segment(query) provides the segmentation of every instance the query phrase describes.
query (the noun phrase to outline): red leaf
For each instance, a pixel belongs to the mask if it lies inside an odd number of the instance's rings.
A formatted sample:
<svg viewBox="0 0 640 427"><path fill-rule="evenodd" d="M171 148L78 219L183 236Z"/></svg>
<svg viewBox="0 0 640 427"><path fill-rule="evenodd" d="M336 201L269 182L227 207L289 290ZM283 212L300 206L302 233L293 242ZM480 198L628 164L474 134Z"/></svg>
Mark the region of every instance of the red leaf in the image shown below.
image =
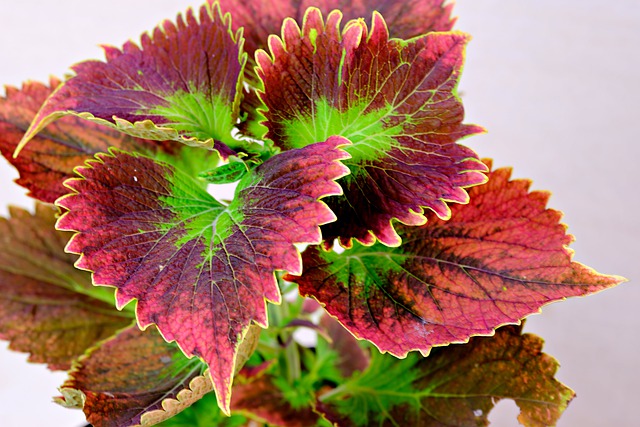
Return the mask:
<svg viewBox="0 0 640 427"><path fill-rule="evenodd" d="M222 17L217 6L206 5L201 8L198 18L191 8L185 16L179 15L175 24L167 20L150 34L143 34L140 47L128 41L121 50L108 46L104 47L107 62L87 61L74 66L75 76L64 83L43 105L20 144L19 149L51 122L64 115L73 114L104 124L111 125L132 135L158 140L175 140L192 145L214 148L226 156L232 152L220 142L235 143L230 133L238 115L238 90L242 83L240 78L246 59L241 53L241 43L231 31L229 20Z"/></svg>
<svg viewBox="0 0 640 427"><path fill-rule="evenodd" d="M401 243L391 223L395 219L407 225L420 225L426 221L424 208L435 211L440 218L447 219L450 213L447 202L467 203L469 197L463 188L484 182L486 178L481 172L486 169L472 150L455 143L459 139L482 131L480 127L462 124L464 112L456 91L468 37L461 33L433 33L407 42L389 38L385 21L375 12L371 32L362 21L351 21L340 31L341 13L330 13L325 24L318 9L309 9L301 30L293 20L285 21L282 38L270 38L271 57L261 50L256 56L259 67L257 71L265 87L259 93L268 110L264 111L269 138L282 148L300 147L332 135L341 135L354 144L345 149L353 158L345 163L352 172L341 182L345 195L327 201L339 220L323 229L324 238L330 240L340 237L343 245L348 246L352 237L365 244L373 244L376 238L392 247Z"/></svg>
<svg viewBox="0 0 640 427"><path fill-rule="evenodd" d="M131 313L119 312L111 305L93 296L100 289L92 288L90 275L73 267L76 256L64 254L64 247L71 233L57 232L54 228L56 209L38 203L34 216L19 208L10 208L11 219L0 218L0 339L9 340L11 349L30 353L30 362L47 363L51 369L68 370L73 360L97 342L110 336L120 329L131 324L134 318Z"/></svg>
<svg viewBox="0 0 640 427"><path fill-rule="evenodd" d="M472 189L470 205L454 206L451 220L444 222L432 214L424 227L399 227L404 246L393 249L378 244L371 247L358 247L344 254L326 253L313 246L303 253L304 271L301 277L286 277L300 284L300 294L314 297L353 334L373 342L379 349L401 357L414 349L426 354L434 346L467 341L471 336L491 334L496 327L508 323L517 323L527 315L538 312L543 305L572 296L586 295L615 285L624 280L619 277L602 275L587 267L571 260L572 252L566 247L573 239L559 222L561 213L545 208L548 193L528 192L529 182L521 180L509 181L510 170L501 169L491 173L489 183Z"/></svg>
<svg viewBox="0 0 640 427"><path fill-rule="evenodd" d="M54 89L61 84L59 80L52 78L49 86L35 82L26 82L22 89L7 87L7 94L5 98L0 97L0 150L5 158L15 166L20 174L17 183L28 189L29 195L44 202L51 203L69 191L61 184L65 179L74 176L73 169L99 152L106 152L110 146L125 150L151 154L157 151L163 151L173 154L175 148L166 143L160 143L134 138L112 129L74 117L66 117L49 126L35 137L30 144L23 149L20 156L14 158L13 154L25 132L41 106Z"/></svg>
<svg viewBox="0 0 640 427"><path fill-rule="evenodd" d="M155 323L168 341L176 340L187 356L199 356L210 365L212 378L221 408L228 413L231 383L238 345L252 322L267 327L265 299L279 304L280 296L274 275L276 269L300 274L301 261L294 243L320 243L319 225L335 219L333 214L319 198L341 192L334 180L348 172L338 160L346 158L346 153L337 147L349 142L335 136L326 142L279 154L269 159L240 182L234 201L225 207L172 166L122 152L99 156L98 161L78 170L84 179L68 180L67 184L76 194L61 199L57 202L69 211L57 222L60 229L79 231L66 247L70 251L83 254L77 266L92 271L95 284L117 287L117 304L122 305L137 298L137 315L142 328Z"/></svg>

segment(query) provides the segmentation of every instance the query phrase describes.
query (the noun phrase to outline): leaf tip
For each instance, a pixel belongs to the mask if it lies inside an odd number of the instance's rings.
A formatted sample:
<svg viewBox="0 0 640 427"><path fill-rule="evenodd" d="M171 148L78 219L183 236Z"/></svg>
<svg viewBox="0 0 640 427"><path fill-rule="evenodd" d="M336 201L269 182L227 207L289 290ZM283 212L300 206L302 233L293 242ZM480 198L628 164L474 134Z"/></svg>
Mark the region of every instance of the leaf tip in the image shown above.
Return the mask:
<svg viewBox="0 0 640 427"><path fill-rule="evenodd" d="M40 116L40 112L34 119L20 141L17 145L13 153L13 159L17 158L26 145L41 131L49 124L53 122L67 113L62 112L54 112L42 118Z"/></svg>
<svg viewBox="0 0 640 427"><path fill-rule="evenodd" d="M53 402L58 404L66 408L81 409L85 407L86 397L85 393L79 390L72 388L66 387L62 387L58 389L62 395L53 398Z"/></svg>

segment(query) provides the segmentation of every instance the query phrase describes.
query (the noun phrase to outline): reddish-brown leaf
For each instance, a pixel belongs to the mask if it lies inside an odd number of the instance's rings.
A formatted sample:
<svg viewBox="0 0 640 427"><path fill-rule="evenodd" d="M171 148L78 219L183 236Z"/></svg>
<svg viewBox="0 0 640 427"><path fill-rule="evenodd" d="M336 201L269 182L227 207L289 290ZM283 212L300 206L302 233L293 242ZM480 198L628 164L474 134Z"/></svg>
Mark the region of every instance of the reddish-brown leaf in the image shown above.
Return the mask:
<svg viewBox="0 0 640 427"><path fill-rule="evenodd" d="M368 245L378 241L395 247L400 241L392 223L396 220L409 225L422 225L426 220L425 211L432 210L443 220L450 216L449 203L466 203L469 198L464 188L485 182L485 167L471 149L457 143L461 138L481 132L483 128L463 123L464 108L455 91L461 74L468 35L456 32L432 33L407 41L390 38L385 22L380 14L374 12L372 28L368 28L363 21L351 21L340 31L341 14L337 11L330 13L325 22L319 9L308 9L301 29L293 20L284 21L282 38L270 38L270 54L260 50L256 56L258 73L265 87L258 92L267 108L264 112L268 129L267 137L283 149L304 146L332 135L340 135L350 140L352 145L344 149L353 157L345 162L352 172L340 182L344 190L344 196L329 198L327 202L339 220L322 228L326 240L339 238L344 246L349 246L352 238Z"/></svg>
<svg viewBox="0 0 640 427"><path fill-rule="evenodd" d="M301 294L315 298L353 334L372 342L380 349L401 357L414 349L427 354L432 347L457 342L466 342L471 336L491 334L499 325L518 322L527 315L538 312L543 305L572 296L587 295L613 286L624 280L619 277L602 275L579 263L572 261L572 251L566 247L573 240L560 220L562 213L545 207L549 193L528 191L530 182L523 180L509 181L510 170L500 169L491 173L489 183L470 190L470 204L454 206L450 221L444 221L431 214L426 225L421 227L398 227L404 245L398 248L389 248L380 244L369 247L360 246L343 254L324 252L319 247L310 247L303 254L304 272L301 277L286 277L299 283Z"/></svg>
<svg viewBox="0 0 640 427"><path fill-rule="evenodd" d="M34 215L17 208L10 208L11 219L0 219L0 339L10 341L10 349L30 353L29 361L48 364L51 369L68 370L72 361L95 343L112 335L118 330L133 322L133 313L117 311L114 306L91 296L99 293L107 299L111 290L93 288L89 274L76 269L73 264L77 256L64 253L64 247L71 233L55 231L54 227L56 210L50 206L38 204Z"/></svg>
<svg viewBox="0 0 640 427"><path fill-rule="evenodd" d="M233 152L224 143L241 146L242 142L232 139L231 132L238 116L239 92L242 82L241 75L247 58L242 53L240 34L231 33L229 20L221 15L218 6L203 5L197 13L192 9L178 16L176 22L165 21L150 34L142 34L140 46L129 40L121 49L105 46L106 61L85 61L71 67L76 74L59 87L46 101L36 116L19 145L19 149L45 127L60 117L71 114L113 127L135 136L161 141L172 140L217 150L225 157Z"/></svg>
<svg viewBox="0 0 640 427"><path fill-rule="evenodd" d="M361 372L365 370L369 363L369 355L359 344L357 339L335 319L325 313L320 320L320 325L325 329L327 334L331 339L330 347L337 353L337 359L336 366L344 378L349 378L357 371Z"/></svg>
<svg viewBox="0 0 640 427"><path fill-rule="evenodd" d="M374 9L380 12L387 20L392 37L407 39L433 31L449 31L456 20L451 18L452 3L445 5L446 0L407 0L403 1L381 0L257 0L250 1L219 0L223 12L231 13L233 30L243 28L246 41L244 47L249 54L249 58L253 59L256 50L266 48L269 35L279 35L284 19L289 17L301 24L308 7L318 7L325 15L335 9L341 10L346 20L361 18L369 20ZM246 70L252 73L252 66Z"/></svg>
<svg viewBox="0 0 640 427"><path fill-rule="evenodd" d="M339 148L349 142L334 136L327 141L296 150L290 150L272 157L246 175L239 184L233 202L224 206L185 174L170 165L147 158L114 151L78 170L83 178L66 181L75 194L58 200L58 204L69 210L57 223L61 229L78 231L66 247L69 251L83 254L77 266L92 271L95 284L117 287L117 302L121 306L137 298L137 315L141 327L156 323L166 340L176 340L187 356L198 356L208 363L221 408L228 413L234 364L240 342L252 323L267 327L266 301L279 303L281 296L273 273L277 270L301 273L300 255L294 243L319 243L321 239L319 226L336 218L320 198L341 192L335 180L348 172L339 160L349 156Z"/></svg>
<svg viewBox="0 0 640 427"><path fill-rule="evenodd" d="M254 71L254 56L257 49L267 49L269 35L280 35L283 21L289 17L302 24L305 12L310 7L318 7L324 15L337 8L343 13L345 21L360 18L369 21L375 9L385 17L392 37L407 39L433 31L449 31L456 20L451 18L452 2L447 5L445 0L407 0L403 1L377 0L282 0L275 1L267 0L238 1L234 0L219 0L223 12L231 13L233 30L243 28L245 40L244 49L248 54L249 65L245 69L245 78L254 86L259 86L258 78ZM256 112L256 107L262 107L262 102L256 97L254 88L248 88L240 107L244 121L239 126L243 134L260 138L264 138L264 131L257 123L263 118Z"/></svg>
<svg viewBox="0 0 640 427"><path fill-rule="evenodd" d="M274 426L285 427L307 427L316 425L319 416L309 407L294 409L280 390L273 382L274 378L270 375L265 374L254 378L250 381L234 385L231 406L232 410L247 413L252 417Z"/></svg>

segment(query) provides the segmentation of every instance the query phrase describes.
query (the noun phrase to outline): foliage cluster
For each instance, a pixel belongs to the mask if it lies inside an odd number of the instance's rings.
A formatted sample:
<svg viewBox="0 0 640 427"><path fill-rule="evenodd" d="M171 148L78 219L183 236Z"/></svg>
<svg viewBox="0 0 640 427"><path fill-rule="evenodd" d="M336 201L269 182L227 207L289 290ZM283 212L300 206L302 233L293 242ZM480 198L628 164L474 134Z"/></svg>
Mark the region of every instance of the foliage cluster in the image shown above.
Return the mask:
<svg viewBox="0 0 640 427"><path fill-rule="evenodd" d="M34 361L70 373L56 402L81 409L96 427L152 426L240 426L261 423L278 426L481 426L499 399L514 399L521 410L519 420L525 426L553 426L575 394L554 378L558 362L542 352L542 339L522 332L521 320L551 302L599 291L622 281L572 261L571 241L557 211L547 208L548 193L529 191L529 181L511 180L509 169L496 169L459 141L484 129L463 122L465 112L457 92L468 35L453 30L452 4L442 0L381 1L295 0L242 2L217 0L185 13L120 48L105 47L106 60L80 62L66 81L28 82L0 98L0 151L21 173L18 181L38 201L34 214L15 207L0 223L0 337ZM223 201L216 189L235 182L234 198ZM313 343L299 338L301 328L313 332Z"/></svg>

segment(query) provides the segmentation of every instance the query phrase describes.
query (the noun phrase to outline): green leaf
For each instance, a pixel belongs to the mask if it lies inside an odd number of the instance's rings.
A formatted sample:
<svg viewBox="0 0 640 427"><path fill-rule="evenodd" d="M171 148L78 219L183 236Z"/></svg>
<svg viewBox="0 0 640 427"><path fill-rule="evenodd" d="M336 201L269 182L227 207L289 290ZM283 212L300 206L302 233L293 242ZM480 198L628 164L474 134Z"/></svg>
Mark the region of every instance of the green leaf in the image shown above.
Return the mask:
<svg viewBox="0 0 640 427"><path fill-rule="evenodd" d="M558 365L554 359L542 352L542 340L534 335L520 333L520 326L497 329L495 336L474 338L466 345L455 345L436 349L425 359L414 353L403 359L397 359L392 356L374 353L368 370L334 390L320 396L317 408L326 418L340 426L372 426L471 427L488 425L488 414L497 402L503 399L513 399L520 408L519 422L529 427L541 427L554 425L575 394L554 378Z"/></svg>
<svg viewBox="0 0 640 427"><path fill-rule="evenodd" d="M0 218L0 339L10 341L10 349L30 353L30 362L47 363L51 369L68 370L74 359L84 353L86 349L134 322L133 313L128 311L120 312L113 306L113 291L93 287L88 273L76 269L73 264L77 256L64 254L64 247L71 234L55 231L54 226L57 210L49 205L37 204L33 215L22 209L10 207L11 219Z"/></svg>
<svg viewBox="0 0 640 427"><path fill-rule="evenodd" d="M249 172L247 165L241 160L237 160L235 161L231 161L226 164L210 170L199 173L198 177L205 180L207 182L213 184L223 184L235 182L239 180Z"/></svg>

